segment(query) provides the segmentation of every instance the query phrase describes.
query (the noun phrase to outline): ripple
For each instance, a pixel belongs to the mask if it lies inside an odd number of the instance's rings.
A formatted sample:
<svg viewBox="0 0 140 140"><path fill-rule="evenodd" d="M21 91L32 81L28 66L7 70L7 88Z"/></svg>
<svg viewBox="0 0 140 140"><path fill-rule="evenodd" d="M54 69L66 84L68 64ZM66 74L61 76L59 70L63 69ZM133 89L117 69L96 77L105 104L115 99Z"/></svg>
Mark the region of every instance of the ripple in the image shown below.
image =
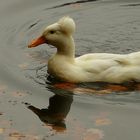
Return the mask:
<svg viewBox="0 0 140 140"><path fill-rule="evenodd" d="M99 0L78 0L80 1L71 2L58 5L50 8L46 8L45 10L52 9L59 8L71 5L85 3L98 1Z"/></svg>
<svg viewBox="0 0 140 140"><path fill-rule="evenodd" d="M123 6L128 6L133 7L140 6L140 3L133 3L125 5L120 5Z"/></svg>

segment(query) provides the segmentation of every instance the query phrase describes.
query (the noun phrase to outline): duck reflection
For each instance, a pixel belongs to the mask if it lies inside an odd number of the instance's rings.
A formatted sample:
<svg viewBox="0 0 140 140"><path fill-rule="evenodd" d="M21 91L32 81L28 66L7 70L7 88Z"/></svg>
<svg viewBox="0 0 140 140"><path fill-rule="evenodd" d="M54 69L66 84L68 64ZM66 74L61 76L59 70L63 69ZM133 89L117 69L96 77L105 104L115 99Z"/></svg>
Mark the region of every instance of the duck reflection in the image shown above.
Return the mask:
<svg viewBox="0 0 140 140"><path fill-rule="evenodd" d="M66 130L66 128L65 119L70 110L71 105L73 100L73 96L66 96L55 94L54 96L50 97L49 102L49 104L48 108L46 108L40 109L34 106L30 105L27 107L32 111L39 117L41 121L45 123L47 125L51 126L52 128L53 129L57 131L62 131Z"/></svg>

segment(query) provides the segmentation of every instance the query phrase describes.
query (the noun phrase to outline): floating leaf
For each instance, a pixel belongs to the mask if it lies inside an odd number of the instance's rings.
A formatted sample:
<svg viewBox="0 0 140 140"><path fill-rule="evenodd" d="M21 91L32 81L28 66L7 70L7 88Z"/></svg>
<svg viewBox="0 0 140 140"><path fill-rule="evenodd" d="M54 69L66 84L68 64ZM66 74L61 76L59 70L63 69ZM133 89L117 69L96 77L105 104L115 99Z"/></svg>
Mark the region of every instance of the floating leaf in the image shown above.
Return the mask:
<svg viewBox="0 0 140 140"><path fill-rule="evenodd" d="M10 133L9 136L9 137L18 138L25 138L26 136L21 133L17 132L12 132L14 133Z"/></svg>
<svg viewBox="0 0 140 140"><path fill-rule="evenodd" d="M103 131L98 129L97 129L92 128L88 129L84 135L84 136L83 140L99 140L103 139L104 136Z"/></svg>
<svg viewBox="0 0 140 140"><path fill-rule="evenodd" d="M4 128L0 128L0 134L3 134L5 129Z"/></svg>
<svg viewBox="0 0 140 140"><path fill-rule="evenodd" d="M97 119L96 118L95 123L97 126L106 125L110 125L112 123L110 119L106 118L99 118L101 119Z"/></svg>

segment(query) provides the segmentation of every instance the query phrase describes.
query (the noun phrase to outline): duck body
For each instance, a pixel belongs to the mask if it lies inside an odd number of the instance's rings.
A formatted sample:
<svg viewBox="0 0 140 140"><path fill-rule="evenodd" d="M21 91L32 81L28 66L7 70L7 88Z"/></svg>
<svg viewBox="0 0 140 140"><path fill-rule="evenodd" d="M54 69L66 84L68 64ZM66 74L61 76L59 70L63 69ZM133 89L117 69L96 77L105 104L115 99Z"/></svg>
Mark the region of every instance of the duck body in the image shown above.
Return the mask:
<svg viewBox="0 0 140 140"><path fill-rule="evenodd" d="M74 20L68 17L65 17L61 19L56 23L47 27L41 36L30 44L29 47L35 47L41 44L45 43L50 44L56 47L57 51L55 55L50 58L48 62L48 72L55 77L63 81L72 82L72 83L91 82L102 82L117 83L121 83L129 81L135 81L139 82L140 80L140 52L136 52L122 55L122 54L99 53L94 53L86 54L82 56L78 57L75 58L75 44L72 35L75 30L75 25Z"/></svg>
<svg viewBox="0 0 140 140"><path fill-rule="evenodd" d="M102 53L88 54L78 57L73 60L69 60L67 57L60 55L57 54L50 59L48 63L48 69L49 73L55 77L64 81L76 83L85 82L102 82L117 83L121 83L131 81L135 81L139 82L140 80L140 60L140 52L136 52L138 53L125 54L127 55L114 54Z"/></svg>

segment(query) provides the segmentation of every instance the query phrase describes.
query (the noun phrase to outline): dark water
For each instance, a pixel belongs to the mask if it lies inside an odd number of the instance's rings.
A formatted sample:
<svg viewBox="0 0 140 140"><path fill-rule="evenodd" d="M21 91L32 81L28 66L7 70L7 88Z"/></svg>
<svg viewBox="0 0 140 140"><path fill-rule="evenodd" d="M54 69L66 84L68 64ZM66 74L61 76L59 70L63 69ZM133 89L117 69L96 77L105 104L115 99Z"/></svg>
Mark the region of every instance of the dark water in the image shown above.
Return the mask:
<svg viewBox="0 0 140 140"><path fill-rule="evenodd" d="M39 35L45 26L55 22L61 17L67 15L73 17L76 23L77 27L75 35L76 49L76 56L91 52L127 53L140 50L140 1L138 0L92 0L75 1L69 0L66 1L62 0L10 0L0 0L0 74L0 140L86 140L139 140L140 134L140 120L140 88L139 84L132 83L121 85L110 85L103 83L95 83L75 85L57 83L47 80L47 59L56 51L55 49L45 45L34 49L28 49L27 46L28 42Z"/></svg>

